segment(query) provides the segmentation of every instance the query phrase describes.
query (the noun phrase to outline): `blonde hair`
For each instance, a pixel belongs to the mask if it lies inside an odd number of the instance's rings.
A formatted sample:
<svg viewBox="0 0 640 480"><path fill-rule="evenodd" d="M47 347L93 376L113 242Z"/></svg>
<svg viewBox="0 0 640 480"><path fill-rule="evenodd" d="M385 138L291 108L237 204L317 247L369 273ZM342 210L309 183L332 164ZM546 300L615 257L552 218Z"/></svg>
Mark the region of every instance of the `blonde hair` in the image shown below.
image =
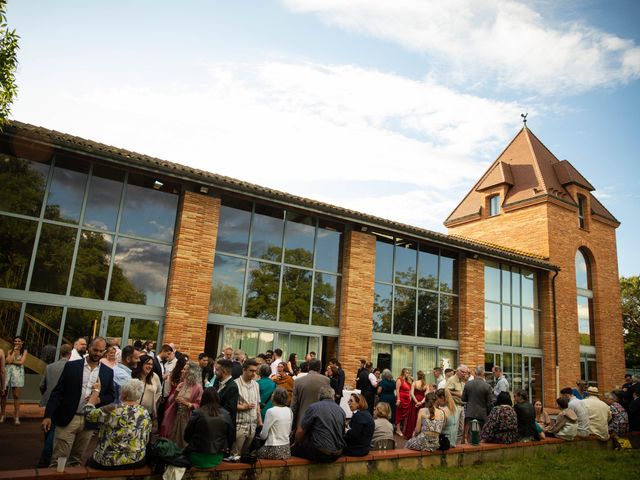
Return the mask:
<svg viewBox="0 0 640 480"><path fill-rule="evenodd" d="M392 414L391 408L389 404L386 402L378 402L374 410L374 418L385 418L389 420L391 418Z"/></svg>

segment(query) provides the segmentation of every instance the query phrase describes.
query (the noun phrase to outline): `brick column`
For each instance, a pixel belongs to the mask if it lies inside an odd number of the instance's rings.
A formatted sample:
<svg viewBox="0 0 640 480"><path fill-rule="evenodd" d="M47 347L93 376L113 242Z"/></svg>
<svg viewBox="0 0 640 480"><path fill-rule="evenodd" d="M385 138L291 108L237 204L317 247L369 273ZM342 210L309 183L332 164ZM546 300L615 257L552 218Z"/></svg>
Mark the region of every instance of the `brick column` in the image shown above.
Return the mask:
<svg viewBox="0 0 640 480"><path fill-rule="evenodd" d="M485 339L484 316L484 263L477 259L467 257L461 259L459 268L460 276L460 291L459 300L460 304L459 335L459 364L465 364L472 369L476 366L484 364Z"/></svg>
<svg viewBox="0 0 640 480"><path fill-rule="evenodd" d="M167 299L163 338L163 343L174 342L181 352L187 353L192 359L203 351L206 332L213 266L220 209L220 199L186 191L182 198L176 232L176 239L172 254L171 268L168 285Z"/></svg>
<svg viewBox="0 0 640 480"><path fill-rule="evenodd" d="M339 347L339 359L345 372L347 382L352 381L356 374L360 359L365 358L369 359L371 355L375 268L375 251L376 245L375 236L357 231L348 231L345 237L343 256L343 266Z"/></svg>

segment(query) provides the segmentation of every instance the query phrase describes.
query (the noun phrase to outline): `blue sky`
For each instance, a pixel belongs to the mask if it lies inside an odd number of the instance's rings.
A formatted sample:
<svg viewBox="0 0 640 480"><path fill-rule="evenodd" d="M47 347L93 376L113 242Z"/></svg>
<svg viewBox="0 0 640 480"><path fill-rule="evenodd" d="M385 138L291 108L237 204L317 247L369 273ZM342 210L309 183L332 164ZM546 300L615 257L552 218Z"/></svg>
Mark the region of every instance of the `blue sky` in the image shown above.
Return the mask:
<svg viewBox="0 0 640 480"><path fill-rule="evenodd" d="M332 0L176 1L153 0L94 2L79 0L8 0L8 21L21 35L18 76L19 96L12 109L15 119L410 224L445 232L442 222L521 127L520 113L529 112L529 127L559 159L568 159L596 188L595 194L622 223L618 231L619 274L640 275L640 256L634 242L640 235L640 167L637 159L640 98L640 2L634 0L557 2L550 0L511 1L507 0Z"/></svg>

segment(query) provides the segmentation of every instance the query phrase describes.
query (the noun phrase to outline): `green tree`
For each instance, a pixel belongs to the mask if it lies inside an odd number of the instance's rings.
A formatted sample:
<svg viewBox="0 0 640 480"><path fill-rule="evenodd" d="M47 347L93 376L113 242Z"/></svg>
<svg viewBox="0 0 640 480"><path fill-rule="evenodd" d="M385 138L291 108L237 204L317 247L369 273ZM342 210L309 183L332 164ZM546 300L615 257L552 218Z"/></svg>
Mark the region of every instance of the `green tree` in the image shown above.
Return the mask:
<svg viewBox="0 0 640 480"><path fill-rule="evenodd" d="M624 336L625 359L627 367L632 368L640 368L640 276L636 276L627 277L620 277L620 283Z"/></svg>
<svg viewBox="0 0 640 480"><path fill-rule="evenodd" d="M19 47L18 42L19 37L14 30L8 28L6 17L6 0L0 0L0 130L7 124L11 105L17 94L17 87L15 83L15 73L17 66L17 52Z"/></svg>

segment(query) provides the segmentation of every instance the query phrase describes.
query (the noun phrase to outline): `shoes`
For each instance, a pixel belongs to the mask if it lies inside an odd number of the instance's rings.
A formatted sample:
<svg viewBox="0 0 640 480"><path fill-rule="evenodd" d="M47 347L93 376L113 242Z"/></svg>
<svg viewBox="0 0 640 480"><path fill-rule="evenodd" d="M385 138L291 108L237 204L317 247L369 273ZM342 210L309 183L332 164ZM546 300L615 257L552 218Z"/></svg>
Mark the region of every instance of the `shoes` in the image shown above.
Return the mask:
<svg viewBox="0 0 640 480"><path fill-rule="evenodd" d="M241 456L239 455L231 455L223 459L223 461L230 462L237 462L240 460Z"/></svg>
<svg viewBox="0 0 640 480"><path fill-rule="evenodd" d="M20 418L15 418L14 423L16 425L20 425L21 423L19 419Z"/></svg>

